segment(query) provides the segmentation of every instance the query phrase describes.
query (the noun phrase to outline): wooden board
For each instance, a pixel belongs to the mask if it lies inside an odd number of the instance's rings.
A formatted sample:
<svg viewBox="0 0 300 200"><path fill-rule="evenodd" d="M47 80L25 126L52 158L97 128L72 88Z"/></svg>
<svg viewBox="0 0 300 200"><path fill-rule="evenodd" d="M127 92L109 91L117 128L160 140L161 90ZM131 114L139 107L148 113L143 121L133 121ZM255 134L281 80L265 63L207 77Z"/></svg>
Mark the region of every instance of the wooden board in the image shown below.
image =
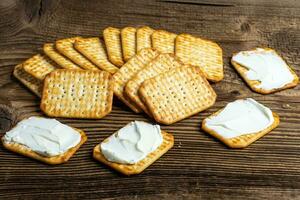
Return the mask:
<svg viewBox="0 0 300 200"><path fill-rule="evenodd" d="M170 126L162 126L162 129L174 134L175 138L175 147L140 175L131 177L125 177L118 174L92 159L92 148L105 138L132 120L149 120L141 114L135 114L120 102L115 100L112 113L100 120L83 120L63 119L62 121L87 132L88 140L68 163L58 166L48 166L12 153L0 146L0 199L80 199L84 198L135 199L284 199L300 199L300 86L293 89L266 96L251 92L229 63L230 56L234 52L260 46L267 46L277 49L295 69L300 76L300 2L292 0L279 1L265 0L244 1L232 0L228 1L222 0L163 0L159 1L133 0L92 1L72 0L65 1L37 0L0 0L0 98L2 105L0 115L1 129L11 121L33 115L40 115L39 100L16 80L12 75L13 67L38 52L44 42L54 42L56 39L75 36L97 36L107 26L123 27L148 25L156 29L164 29L177 33L186 32L216 41L220 44L224 51L225 79L219 83L213 85L218 95L217 103L209 110ZM199 129L202 119L234 99L252 97L266 105L279 114L281 118L281 125L270 134L243 150L231 150ZM7 113L7 105L11 107Z"/></svg>

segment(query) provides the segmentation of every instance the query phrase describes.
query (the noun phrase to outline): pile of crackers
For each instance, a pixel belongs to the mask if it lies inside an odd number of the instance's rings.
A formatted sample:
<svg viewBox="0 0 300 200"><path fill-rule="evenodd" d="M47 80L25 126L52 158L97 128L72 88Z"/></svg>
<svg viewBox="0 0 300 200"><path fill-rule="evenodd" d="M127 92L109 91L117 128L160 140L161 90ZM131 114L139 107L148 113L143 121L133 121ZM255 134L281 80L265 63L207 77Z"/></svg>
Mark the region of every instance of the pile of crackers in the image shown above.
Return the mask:
<svg viewBox="0 0 300 200"><path fill-rule="evenodd" d="M103 32L103 38L97 37L88 38L76 37L59 40L53 43L44 44L42 53L35 55L24 62L16 66L14 70L14 76L18 79L41 99L41 110L47 115L53 117L88 118L102 118L112 111L113 96L115 95L136 113L144 112L159 123L166 124L171 124L204 110L213 105L216 99L216 94L208 81L215 82L222 80L224 76L223 69L222 50L216 43L187 34L177 34L162 30L155 30L149 27L126 27L122 29L108 27Z"/></svg>

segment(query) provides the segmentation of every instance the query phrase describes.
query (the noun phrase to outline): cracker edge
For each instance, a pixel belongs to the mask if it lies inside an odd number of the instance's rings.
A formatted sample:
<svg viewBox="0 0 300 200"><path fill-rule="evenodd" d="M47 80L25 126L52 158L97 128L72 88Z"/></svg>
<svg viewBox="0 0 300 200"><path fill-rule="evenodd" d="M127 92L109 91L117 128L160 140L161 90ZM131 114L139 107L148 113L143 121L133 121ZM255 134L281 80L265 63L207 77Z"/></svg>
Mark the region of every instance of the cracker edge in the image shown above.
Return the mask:
<svg viewBox="0 0 300 200"><path fill-rule="evenodd" d="M164 131L161 131L164 139L163 142L167 145L164 149L160 150L160 146L153 152L149 154L154 154L155 154L151 161L142 166L137 168L137 169L132 171L130 170L126 170L126 167L131 167L135 168L137 164L144 161L144 159L135 164L131 165L123 164L116 163L108 161L101 152L100 147L101 143L95 146L93 150L93 158L108 166L121 173L128 176L132 175L139 174L161 157L174 146L174 136L171 134ZM165 143L167 142L165 139L167 137L169 138L171 142L170 143ZM147 157L149 157L148 153Z"/></svg>
<svg viewBox="0 0 300 200"><path fill-rule="evenodd" d="M279 125L280 121L279 115L277 113L273 112L272 112L274 119L274 120L273 124L272 124L263 130L256 133L245 134L243 135L232 138L225 138L221 136L215 131L211 129L206 126L206 120L211 117L214 116L218 115L224 108L216 112L211 115L203 120L201 128L207 133L216 138L222 142L226 145L231 148L244 148L250 145L267 134L269 133ZM247 141L243 140L239 140L239 142L237 143L232 140L242 136L246 136L247 135L253 135L250 140Z"/></svg>
<svg viewBox="0 0 300 200"><path fill-rule="evenodd" d="M8 150L27 157L43 162L50 165L55 165L64 163L68 161L87 140L87 137L84 131L76 128L71 127L75 130L81 135L81 139L79 143L74 147L71 148L63 154L57 155L59 156L46 157L39 154L31 150L27 147L21 144L15 143L10 144L10 143L5 142L3 138L1 140L4 147Z"/></svg>
<svg viewBox="0 0 300 200"><path fill-rule="evenodd" d="M114 94L113 91L114 85L114 81L111 74L109 72L105 71L93 71L95 72L99 72L108 73L108 74L110 78L109 90L110 92L109 103L109 107L106 113L98 117L74 117L74 115L66 116L53 115L52 113L47 112L43 103L44 99L44 90L45 92L46 88L48 85L46 84L48 80L52 73L56 73L59 71L77 71L81 72L92 71L94 70L79 70L75 69L73 70L63 69L59 69L52 72L47 75L44 81L43 88L43 92L41 97L40 108L44 114L45 114L50 117L58 117L67 118L86 119L100 119L104 117L109 114L112 110L113 98Z"/></svg>
<svg viewBox="0 0 300 200"><path fill-rule="evenodd" d="M287 64L288 68L294 77L294 80L280 88L276 88L271 90L267 90L258 88L256 88L254 82L256 82L257 81L250 80L247 78L245 73L241 71L244 69L248 71L246 68L236 62L232 60L232 57L238 53L234 53L231 58L231 64L232 64L234 68L242 78L245 83L249 86L252 91L265 95L270 94L281 91L287 89L295 87L299 84L299 78L292 68L291 67L286 61L284 58L279 55L275 49L265 47L261 49L269 50L273 50L281 59L283 59L286 64ZM255 49L248 50L246 51L251 51L257 49L255 48Z"/></svg>

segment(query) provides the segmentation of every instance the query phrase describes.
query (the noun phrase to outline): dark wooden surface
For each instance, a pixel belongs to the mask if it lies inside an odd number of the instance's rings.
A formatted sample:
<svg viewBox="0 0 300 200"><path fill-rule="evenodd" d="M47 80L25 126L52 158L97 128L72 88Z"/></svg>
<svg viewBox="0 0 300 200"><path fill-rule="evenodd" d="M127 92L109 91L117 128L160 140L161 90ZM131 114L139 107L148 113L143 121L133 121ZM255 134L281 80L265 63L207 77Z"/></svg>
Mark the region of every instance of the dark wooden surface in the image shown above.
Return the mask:
<svg viewBox="0 0 300 200"><path fill-rule="evenodd" d="M118 27L148 25L154 28L180 33L186 32L214 40L222 46L224 53L225 79L221 82L213 85L218 95L217 103L209 110L170 126L161 126L165 130L175 135L175 147L140 175L127 177L118 174L92 159L92 148L102 140L132 120L149 120L142 115L133 113L121 103L115 100L112 113L100 120L86 120L62 119L61 121L78 128L82 128L88 134L88 141L68 163L58 166L49 166L12 153L0 146L0 199L78 199L82 198L137 199L300 199L300 87L266 96L253 93L245 84L229 64L230 55L234 52L260 46L267 46L277 49L300 76L300 2L296 0L275 1L265 0L240 1L236 0L224 1L169 0L155 1L138 0L118 1L67 0L57 1L25 0L0 0L0 102L7 106L1 106L0 118L2 131L16 120L33 115L42 115L39 108L39 100L12 76L13 67L38 52L42 44L62 38L80 35L88 37L100 35L102 30L108 26ZM246 149L238 150L229 149L200 130L200 124L203 118L222 107L236 98L252 97L266 105L279 114L282 120L278 128Z"/></svg>

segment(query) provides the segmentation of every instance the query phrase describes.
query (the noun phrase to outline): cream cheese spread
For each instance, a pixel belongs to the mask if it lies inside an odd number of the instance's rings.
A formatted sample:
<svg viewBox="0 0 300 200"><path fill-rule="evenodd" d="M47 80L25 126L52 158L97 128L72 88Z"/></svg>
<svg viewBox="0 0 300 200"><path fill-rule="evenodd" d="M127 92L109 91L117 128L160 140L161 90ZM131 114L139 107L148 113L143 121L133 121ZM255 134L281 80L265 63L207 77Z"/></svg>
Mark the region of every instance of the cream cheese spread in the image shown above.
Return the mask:
<svg viewBox="0 0 300 200"><path fill-rule="evenodd" d="M124 127L109 137L108 139L101 143L100 148L102 153L108 161L124 164L134 164L145 158L147 155L157 149L162 143L163 139L159 125L154 125L144 122L139 121L135 121L128 124Z"/></svg>
<svg viewBox="0 0 300 200"><path fill-rule="evenodd" d="M59 155L64 153L70 149L78 144L81 140L81 135L77 131L70 127L61 123L54 119L50 119L38 117L31 117L18 123L16 127L6 133L3 137L4 141L10 143L17 143L23 145L27 147L33 151L41 155L49 157Z"/></svg>
<svg viewBox="0 0 300 200"><path fill-rule="evenodd" d="M221 112L214 116L212 116L206 119L205 124L206 127L214 131L221 136L225 138L232 138L247 134L256 133L263 130L268 127L274 122L274 118L271 110L258 102L251 98L248 98L243 100L237 100L226 105L226 106Z"/></svg>
<svg viewBox="0 0 300 200"><path fill-rule="evenodd" d="M232 60L237 63L248 69L246 76L249 80L253 80L261 82L256 87L261 89L270 90L280 88L293 81L294 77L289 69L289 68L285 61L273 50L268 50L260 48L250 51L244 51L240 52L232 57Z"/></svg>

